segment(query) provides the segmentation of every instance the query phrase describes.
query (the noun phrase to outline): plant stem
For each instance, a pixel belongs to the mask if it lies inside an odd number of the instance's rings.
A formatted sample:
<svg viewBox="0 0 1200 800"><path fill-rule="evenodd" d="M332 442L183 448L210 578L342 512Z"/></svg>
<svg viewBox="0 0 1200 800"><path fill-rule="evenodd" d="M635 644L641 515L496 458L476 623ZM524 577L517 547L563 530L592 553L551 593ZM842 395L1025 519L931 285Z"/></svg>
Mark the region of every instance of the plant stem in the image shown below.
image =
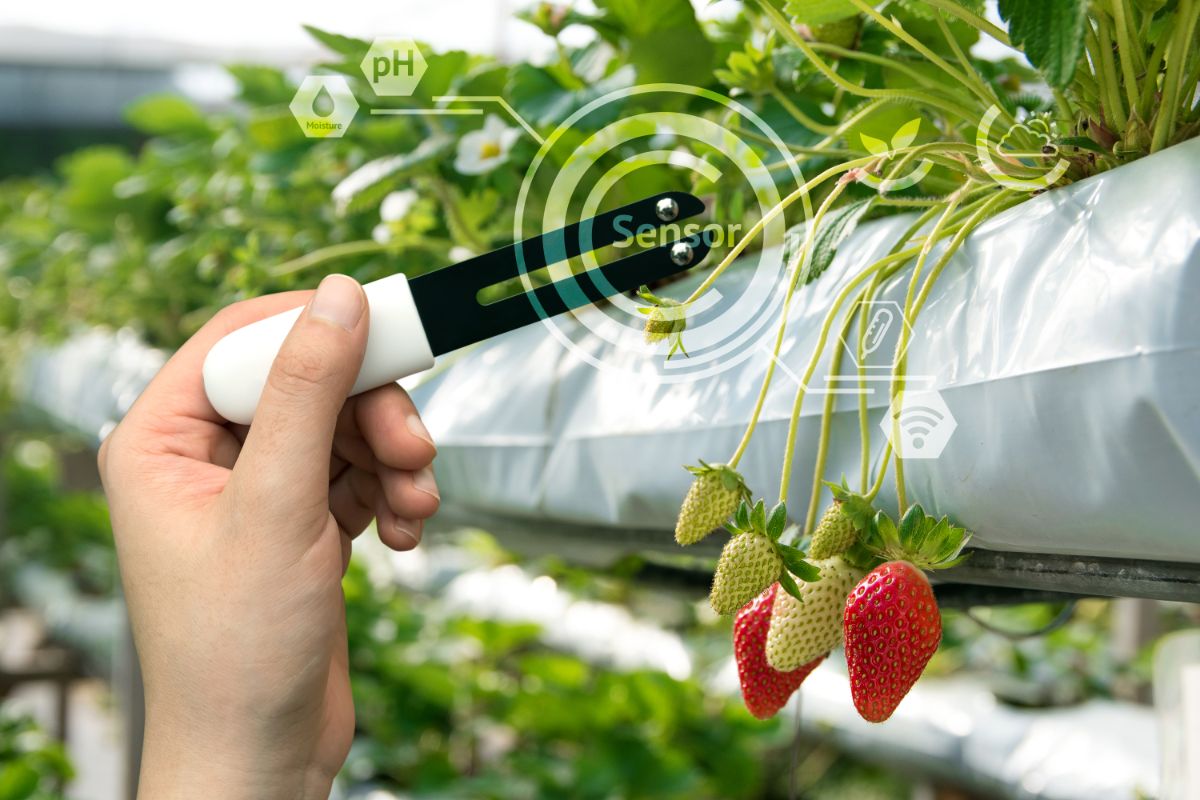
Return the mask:
<svg viewBox="0 0 1200 800"><path fill-rule="evenodd" d="M1097 17L1098 30L1096 41L1097 54L1099 58L1102 77L1101 83L1106 90L1106 103L1112 107L1107 109L1111 123L1110 128L1119 137L1124 130L1127 118L1120 94L1120 84L1113 56L1113 44L1106 14L1100 13Z"/></svg>
<svg viewBox="0 0 1200 800"><path fill-rule="evenodd" d="M896 480L898 500L901 516L907 508L902 463L903 454L900 446L899 411L895 406L901 389L905 367L905 350L909 341L909 332L912 321L910 317L913 300L923 267L934 245L941 237L944 228L954 214L962 198L962 194L956 193L947 203L929 235L922 246L909 281L903 309L903 316L906 324L902 326L897 342L893 370L893 377L889 394L888 414L892 417L892 437L893 447L896 453Z"/></svg>
<svg viewBox="0 0 1200 800"><path fill-rule="evenodd" d="M275 277L290 275L294 272L301 272L326 263L355 255L365 255L373 253L384 253L401 247L389 242L381 243L368 238L352 241L342 242L317 249L271 267L271 275Z"/></svg>
<svg viewBox="0 0 1200 800"><path fill-rule="evenodd" d="M858 404L861 451L860 477L861 491L867 492L869 478L870 456L869 413L866 385L866 364L865 339L868 327L868 321L865 313L859 313L859 328L856 346L856 358L858 378ZM923 212L896 241L891 252L895 252L911 239L936 214L937 208L933 207ZM877 272L873 277L865 296L868 303L873 300L883 279L883 272ZM941 206L942 200L936 205Z"/></svg>
<svg viewBox="0 0 1200 800"><path fill-rule="evenodd" d="M818 503L822 487L821 479L827 458L833 412L838 394L835 390L838 384L844 347L834 347L830 360L829 385L824 404L812 485L804 529L804 533L811 533L815 524ZM852 322L859 312L861 300L867 291L865 287L851 304L850 309L845 318L839 338L843 342ZM873 280L879 277L877 272Z"/></svg>
<svg viewBox="0 0 1200 800"><path fill-rule="evenodd" d="M1167 49L1172 37L1164 34L1155 45L1147 62L1139 103L1140 116L1144 120L1149 121L1158 84L1159 74Z"/></svg>
<svg viewBox="0 0 1200 800"><path fill-rule="evenodd" d="M826 315L819 334L818 341L804 374L799 383L799 387L794 400L786 441L780 493L781 498L786 498L794 454L795 442L800 412L808 384L811 380L825 346L834 319L850 292L864 280L890 264L906 261L918 252L918 248L909 248L878 260L849 281L835 299Z"/></svg>
<svg viewBox="0 0 1200 800"><path fill-rule="evenodd" d="M969 123L973 122L977 117L962 107L926 92L894 89L871 89L854 84L837 74L809 45L791 26L785 17L772 5L771 0L759 0L760 5L776 26L777 30L804 54L823 75L837 86L855 95L876 98L885 98L893 100L912 100L942 109Z"/></svg>
<svg viewBox="0 0 1200 800"><path fill-rule="evenodd" d="M800 256L795 262L793 273L789 278L783 302L774 345L751 417L740 441L728 463L731 467L736 467L749 444L754 432L774 374L786 328L791 299L799 283L799 279L810 258L811 248L817 229L828 210L844 190L847 184L839 182L821 205L806 232L806 236Z"/></svg>
<svg viewBox="0 0 1200 800"><path fill-rule="evenodd" d="M807 200L810 191L828 178L847 172L852 169L865 166L877 160L878 156L867 156L862 158L851 160L827 169L786 196L747 231L746 235L736 243L732 249L682 304L686 305L692 303L710 289L714 282L748 246L767 225L772 220L798 199L802 197Z"/></svg>
<svg viewBox="0 0 1200 800"><path fill-rule="evenodd" d="M827 136L831 135L837 130L837 126L820 123L806 114L797 106L776 86L772 86L769 93L783 106L786 111L802 125L817 133Z"/></svg>
<svg viewBox="0 0 1200 800"><path fill-rule="evenodd" d="M989 91L972 68L968 67L968 73L961 73L918 39L912 36L899 24L876 11L874 7L863 0L848 0L862 12L871 17L881 26L916 50L960 85L964 85L986 105L999 104L994 95ZM1013 122L1010 116L1002 108L1006 121Z"/></svg>
<svg viewBox="0 0 1200 800"><path fill-rule="evenodd" d="M1113 14L1114 29L1117 39L1118 53L1126 96L1130 113L1136 113L1137 103L1137 84L1136 79L1137 71L1135 63L1135 48L1130 33L1130 21L1127 17L1125 11L1124 0L1110 0Z"/></svg>
<svg viewBox="0 0 1200 800"><path fill-rule="evenodd" d="M1162 100L1151 143L1151 153L1157 152L1167 145L1174 130L1177 100L1182 89L1182 80L1188 55L1188 45L1191 40L1193 27L1196 21L1193 15L1193 0L1179 0L1177 11L1177 24L1174 31L1175 36L1170 46L1169 56Z"/></svg>
<svg viewBox="0 0 1200 800"><path fill-rule="evenodd" d="M946 12L982 32L987 34L997 41L1009 47L1013 47L1006 32L989 21L975 14L955 0L924 0L925 4Z"/></svg>

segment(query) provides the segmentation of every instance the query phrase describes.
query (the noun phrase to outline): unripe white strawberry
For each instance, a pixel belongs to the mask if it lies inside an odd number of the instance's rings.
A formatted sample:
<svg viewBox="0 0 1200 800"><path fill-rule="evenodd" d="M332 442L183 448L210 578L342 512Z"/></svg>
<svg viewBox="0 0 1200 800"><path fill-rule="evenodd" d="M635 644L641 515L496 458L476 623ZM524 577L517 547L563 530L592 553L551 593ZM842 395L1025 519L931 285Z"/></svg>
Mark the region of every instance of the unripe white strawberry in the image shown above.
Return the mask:
<svg viewBox="0 0 1200 800"><path fill-rule="evenodd" d="M847 597L864 574L839 555L811 562L820 569L820 579L814 582L799 582L801 601L785 592L777 593L767 640L766 655L769 664L775 669L786 672L797 668L828 652L841 643L843 634L842 617Z"/></svg>

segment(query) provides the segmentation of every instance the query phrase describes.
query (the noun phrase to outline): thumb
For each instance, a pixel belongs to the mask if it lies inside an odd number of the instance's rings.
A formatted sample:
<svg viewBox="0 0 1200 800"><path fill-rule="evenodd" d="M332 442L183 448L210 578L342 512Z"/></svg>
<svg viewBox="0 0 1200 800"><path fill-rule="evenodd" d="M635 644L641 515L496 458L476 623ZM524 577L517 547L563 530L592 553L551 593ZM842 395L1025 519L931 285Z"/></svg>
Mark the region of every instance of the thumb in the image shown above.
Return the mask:
<svg viewBox="0 0 1200 800"><path fill-rule="evenodd" d="M330 457L337 417L357 377L364 356L369 323L366 298L360 285L350 277L335 274L325 277L283 343L273 363L257 407L253 421L234 470L235 480L251 482L258 491L254 493L274 505L282 501L287 507L325 501L328 490Z"/></svg>

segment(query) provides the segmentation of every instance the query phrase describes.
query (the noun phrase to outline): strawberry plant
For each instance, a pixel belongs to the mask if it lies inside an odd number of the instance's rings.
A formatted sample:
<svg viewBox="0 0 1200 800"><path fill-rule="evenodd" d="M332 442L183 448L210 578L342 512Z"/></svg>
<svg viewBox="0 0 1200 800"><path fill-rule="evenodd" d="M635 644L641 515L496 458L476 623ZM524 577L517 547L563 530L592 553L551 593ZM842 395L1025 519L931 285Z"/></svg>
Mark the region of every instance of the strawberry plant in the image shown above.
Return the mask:
<svg viewBox="0 0 1200 800"><path fill-rule="evenodd" d="M826 394L803 533L812 536L807 552L820 569L820 580L777 595L766 659L778 670L792 669L836 645L843 635L828 609L846 604L844 626L856 705L867 719L885 720L922 670L940 639L940 621L923 571L953 563L966 534L945 521L927 520L908 495L896 413L906 388L906 347L939 278L972 230L1027 199L1149 155L1200 134L1200 53L1195 45L1200 5L1191 1L1136 3L1126 0L1000 0L1001 26L983 17L983 3L972 0L830 0L754 0L743 5L750 36L716 75L736 95L778 108L815 139L788 143L813 176L766 213L674 311L686 340L686 315L768 222L797 203L816 209L807 223L791 230L786 249L786 291L776 326L774 350L744 434L723 465L735 471L749 448L774 375L791 304L806 285L821 280L840 242L862 219L909 211L911 222L880 259L856 267L834 290L816 343L798 377L780 473L778 500L787 500L796 454L797 429L806 395L831 340L851 343L862 365L870 327L866 310L888 281L906 286L888 388L893 432L878 462L872 465L865 372L858 367L860 465L857 491L830 483L835 499L819 518L835 393ZM874 515L873 504L890 470L902 524ZM875 614L900 613L897 603L916 604L913 640L878 621ZM1012 55L990 60L972 52L982 38L1011 49ZM843 348L833 347L829 372L839 374ZM848 578L856 568L868 573L862 584ZM741 583L726 573L722 583Z"/></svg>

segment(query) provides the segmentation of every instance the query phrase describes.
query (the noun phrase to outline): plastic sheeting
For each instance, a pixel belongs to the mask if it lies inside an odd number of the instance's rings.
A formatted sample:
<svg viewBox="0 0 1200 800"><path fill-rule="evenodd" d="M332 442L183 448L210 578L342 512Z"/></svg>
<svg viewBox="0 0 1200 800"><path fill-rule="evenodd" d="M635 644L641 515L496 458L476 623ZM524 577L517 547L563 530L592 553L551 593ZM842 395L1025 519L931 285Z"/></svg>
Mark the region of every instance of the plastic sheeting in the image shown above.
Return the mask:
<svg viewBox="0 0 1200 800"><path fill-rule="evenodd" d="M1200 511L1200 140L1194 140L1111 172L1031 199L983 224L949 263L921 315L908 351L910 376L929 376L924 388L937 388L958 425L938 459L905 459L909 497L934 512L950 514L975 532L974 545L992 549L1200 562L1200 540L1193 523ZM590 332L585 315L603 313L589 308L573 322L555 323L576 346L568 348L538 324L481 345L431 375L413 393L439 446L437 468L444 499L478 513L605 527L670 529L690 479L681 464L727 459L743 431L770 355L764 351L715 376L671 384L655 380L662 353L637 344L640 333L631 327L615 341ZM893 218L863 225L843 243L829 272L797 293L775 382L742 469L756 493L775 495L795 383L787 374L803 372L828 305L848 277L884 253L910 218ZM823 397L811 391L803 409L789 501L792 516L802 518L808 503ZM843 395L837 404L826 476L859 476L858 398ZM887 408L886 390L870 396L873 461L877 466L886 440L877 426ZM725 298L736 297L752 271L733 268L715 284ZM879 299L903 301L907 270L888 283ZM878 368L890 361L891 347L881 347L869 363ZM697 283L695 277L666 292L681 298ZM615 369L596 369L580 352ZM895 498L889 477L880 499ZM846 358L841 373L849 377L854 369Z"/></svg>

